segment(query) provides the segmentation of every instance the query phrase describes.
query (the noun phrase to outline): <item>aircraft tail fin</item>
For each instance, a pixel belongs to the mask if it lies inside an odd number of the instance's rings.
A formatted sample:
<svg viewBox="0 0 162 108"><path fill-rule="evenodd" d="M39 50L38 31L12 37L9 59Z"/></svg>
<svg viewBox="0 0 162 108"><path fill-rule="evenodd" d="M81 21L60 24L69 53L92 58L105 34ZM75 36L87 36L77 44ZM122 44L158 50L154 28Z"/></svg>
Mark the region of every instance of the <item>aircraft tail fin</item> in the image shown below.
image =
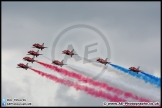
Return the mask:
<svg viewBox="0 0 162 108"><path fill-rule="evenodd" d="M36 56L33 56L33 61L35 57Z"/></svg>
<svg viewBox="0 0 162 108"><path fill-rule="evenodd" d="M28 63L25 65L28 66Z"/></svg>
<svg viewBox="0 0 162 108"><path fill-rule="evenodd" d="M107 58L104 60L107 61L109 59Z"/></svg>
<svg viewBox="0 0 162 108"><path fill-rule="evenodd" d="M64 65L68 65L63 63L64 60L63 60L61 61L62 65L59 65L62 67Z"/></svg>
<svg viewBox="0 0 162 108"><path fill-rule="evenodd" d="M68 64L63 64L59 66L62 67L63 65L67 65Z"/></svg>
<svg viewBox="0 0 162 108"><path fill-rule="evenodd" d="M137 69L141 68L140 67L139 65Z"/></svg>
<svg viewBox="0 0 162 108"><path fill-rule="evenodd" d="M38 49L36 57L40 55L44 55L43 54L39 54L39 50Z"/></svg>
<svg viewBox="0 0 162 108"><path fill-rule="evenodd" d="M71 52L74 52L74 49L72 49Z"/></svg>
<svg viewBox="0 0 162 108"><path fill-rule="evenodd" d="M44 46L44 43L41 45Z"/></svg>

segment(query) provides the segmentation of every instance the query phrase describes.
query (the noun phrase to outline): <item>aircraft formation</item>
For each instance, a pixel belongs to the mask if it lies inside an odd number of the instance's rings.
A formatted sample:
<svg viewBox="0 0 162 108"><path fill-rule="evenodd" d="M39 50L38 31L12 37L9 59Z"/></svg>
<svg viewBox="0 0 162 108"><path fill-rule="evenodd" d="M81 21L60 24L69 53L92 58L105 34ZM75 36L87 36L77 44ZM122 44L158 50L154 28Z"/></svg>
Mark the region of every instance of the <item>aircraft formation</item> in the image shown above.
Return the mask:
<svg viewBox="0 0 162 108"><path fill-rule="evenodd" d="M39 50L36 52L32 50L28 51L28 54L26 55L33 55L33 58L28 57L24 57L23 60L27 61L32 63L36 61L37 60L34 60L35 55L37 58L39 55L43 55L41 54L39 54ZM44 43L41 45L37 43L35 43L34 45L33 43L33 48L37 48L42 50L43 49L48 47L44 47ZM17 64L18 67L16 68L22 68L28 70L26 69L30 68L32 67L28 66L28 62L26 65L22 63Z"/></svg>
<svg viewBox="0 0 162 108"><path fill-rule="evenodd" d="M36 61L37 60L34 60L35 55L37 58L39 55L43 55L44 54L39 54L39 50L36 52L32 50L29 50L27 55L33 55L33 58L28 57L24 57L23 60L27 61L32 63ZM72 57L74 55L78 55L74 53L74 49L70 50L72 51L68 50L64 50L63 49L62 54L64 54L68 55ZM107 61L108 59L107 57L105 60L101 58L99 58L95 61L105 65L108 64L112 63ZM44 47L44 42L42 45L37 43L34 43L32 48L35 48L43 50L44 48L48 48L46 47ZM53 64L57 65L61 67L64 65L68 65L63 63L64 60L61 61L61 62L58 60L53 60L52 63ZM142 70L139 70L140 67L135 68L137 67L131 67L127 69L129 69L129 70L138 74L140 72L142 72ZM28 70L26 69L30 68L32 67L28 66L28 62L26 65L22 63L17 64L18 67L16 68L22 68Z"/></svg>

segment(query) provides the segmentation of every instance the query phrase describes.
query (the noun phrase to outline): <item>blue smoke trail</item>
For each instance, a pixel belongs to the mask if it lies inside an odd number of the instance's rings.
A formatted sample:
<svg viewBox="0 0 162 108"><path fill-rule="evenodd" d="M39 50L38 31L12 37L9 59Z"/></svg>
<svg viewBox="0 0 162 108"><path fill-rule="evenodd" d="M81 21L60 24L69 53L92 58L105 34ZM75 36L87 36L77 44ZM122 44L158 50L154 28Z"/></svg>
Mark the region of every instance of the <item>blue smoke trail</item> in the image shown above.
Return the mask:
<svg viewBox="0 0 162 108"><path fill-rule="evenodd" d="M151 78L151 79L155 79L160 81L162 79L155 76L148 74L144 72L140 72L143 74Z"/></svg>
<svg viewBox="0 0 162 108"><path fill-rule="evenodd" d="M132 72L129 70L120 66L113 64L109 64L112 66L117 69L121 70L121 71L129 74L135 77L143 80L147 83L148 82L157 86L157 87L161 87L161 83L160 85L161 80L160 82L161 78L160 80L156 78L153 78L153 76L151 80L151 77L146 76L146 75L139 73L138 74L134 72Z"/></svg>

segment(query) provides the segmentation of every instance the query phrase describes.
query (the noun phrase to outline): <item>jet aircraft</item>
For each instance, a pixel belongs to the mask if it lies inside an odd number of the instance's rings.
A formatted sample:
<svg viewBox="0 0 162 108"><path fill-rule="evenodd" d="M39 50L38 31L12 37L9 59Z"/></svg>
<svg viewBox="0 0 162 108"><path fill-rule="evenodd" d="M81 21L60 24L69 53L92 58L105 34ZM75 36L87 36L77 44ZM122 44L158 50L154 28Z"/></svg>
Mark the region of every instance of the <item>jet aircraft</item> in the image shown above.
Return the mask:
<svg viewBox="0 0 162 108"><path fill-rule="evenodd" d="M137 73L137 75L140 71L141 72L143 71L138 69L140 68L138 65L138 68L134 67L130 67L129 70Z"/></svg>
<svg viewBox="0 0 162 108"><path fill-rule="evenodd" d="M105 60L101 58L99 58L96 60L97 62L107 65L105 64L109 64L112 63L107 61L108 58L105 59Z"/></svg>
<svg viewBox="0 0 162 108"><path fill-rule="evenodd" d="M42 55L44 54L39 54L39 50L36 52L32 50L28 51L29 54L26 55L32 55L38 57L36 56Z"/></svg>
<svg viewBox="0 0 162 108"><path fill-rule="evenodd" d="M61 67L64 65L66 65L68 64L64 64L63 61L63 59L61 62L57 60L53 60L52 63L53 64L57 65Z"/></svg>
<svg viewBox="0 0 162 108"><path fill-rule="evenodd" d="M72 51L68 50L64 50L63 49L62 54L70 55L72 58L73 55L77 55L78 54L74 54L74 48Z"/></svg>
<svg viewBox="0 0 162 108"><path fill-rule="evenodd" d="M24 59L24 60L32 63L35 62L34 57L36 56L33 56L33 58L27 57L22 58Z"/></svg>
<svg viewBox="0 0 162 108"><path fill-rule="evenodd" d="M19 66L16 68L22 68L27 70L28 68L32 68L28 66L28 62L26 65L22 63L20 63L16 65Z"/></svg>
<svg viewBox="0 0 162 108"><path fill-rule="evenodd" d="M43 49L48 47L44 47L44 43L41 45L37 43L35 43L34 45L33 43L33 48L37 48L42 50Z"/></svg>

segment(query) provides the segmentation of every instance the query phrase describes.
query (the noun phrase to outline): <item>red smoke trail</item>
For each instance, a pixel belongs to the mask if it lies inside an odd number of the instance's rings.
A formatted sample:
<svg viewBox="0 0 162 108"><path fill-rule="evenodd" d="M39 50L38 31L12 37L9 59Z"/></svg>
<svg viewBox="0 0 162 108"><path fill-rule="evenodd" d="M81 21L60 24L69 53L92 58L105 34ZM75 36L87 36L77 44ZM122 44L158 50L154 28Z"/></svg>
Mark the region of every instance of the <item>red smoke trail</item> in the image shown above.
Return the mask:
<svg viewBox="0 0 162 108"><path fill-rule="evenodd" d="M129 98L129 97L134 99L137 100L141 101L142 102L149 102L149 100L147 99L141 98L136 95L135 96L131 93L127 92L125 92L117 88L112 87L105 83L97 81L92 80L94 79L89 78L77 73L68 71L64 69L60 68L57 67L49 64L43 63L38 61L36 62L46 67L58 72L70 77L72 77L78 79L80 81L87 83L89 83L95 86L100 86L102 88L106 88L106 90L115 92L117 95L125 94L123 95L127 98Z"/></svg>
<svg viewBox="0 0 162 108"><path fill-rule="evenodd" d="M32 70L42 76L44 76L50 79L56 81L54 82L58 82L67 86L72 86L77 90L81 90L87 92L87 93L92 95L96 97L101 97L105 99L110 100L112 102L126 102L126 100L119 98L116 94L115 96L111 96L111 95L100 90L98 91L92 88L88 88L90 87L80 85L69 80L62 79L50 74L45 73L38 70L37 70L30 68Z"/></svg>

